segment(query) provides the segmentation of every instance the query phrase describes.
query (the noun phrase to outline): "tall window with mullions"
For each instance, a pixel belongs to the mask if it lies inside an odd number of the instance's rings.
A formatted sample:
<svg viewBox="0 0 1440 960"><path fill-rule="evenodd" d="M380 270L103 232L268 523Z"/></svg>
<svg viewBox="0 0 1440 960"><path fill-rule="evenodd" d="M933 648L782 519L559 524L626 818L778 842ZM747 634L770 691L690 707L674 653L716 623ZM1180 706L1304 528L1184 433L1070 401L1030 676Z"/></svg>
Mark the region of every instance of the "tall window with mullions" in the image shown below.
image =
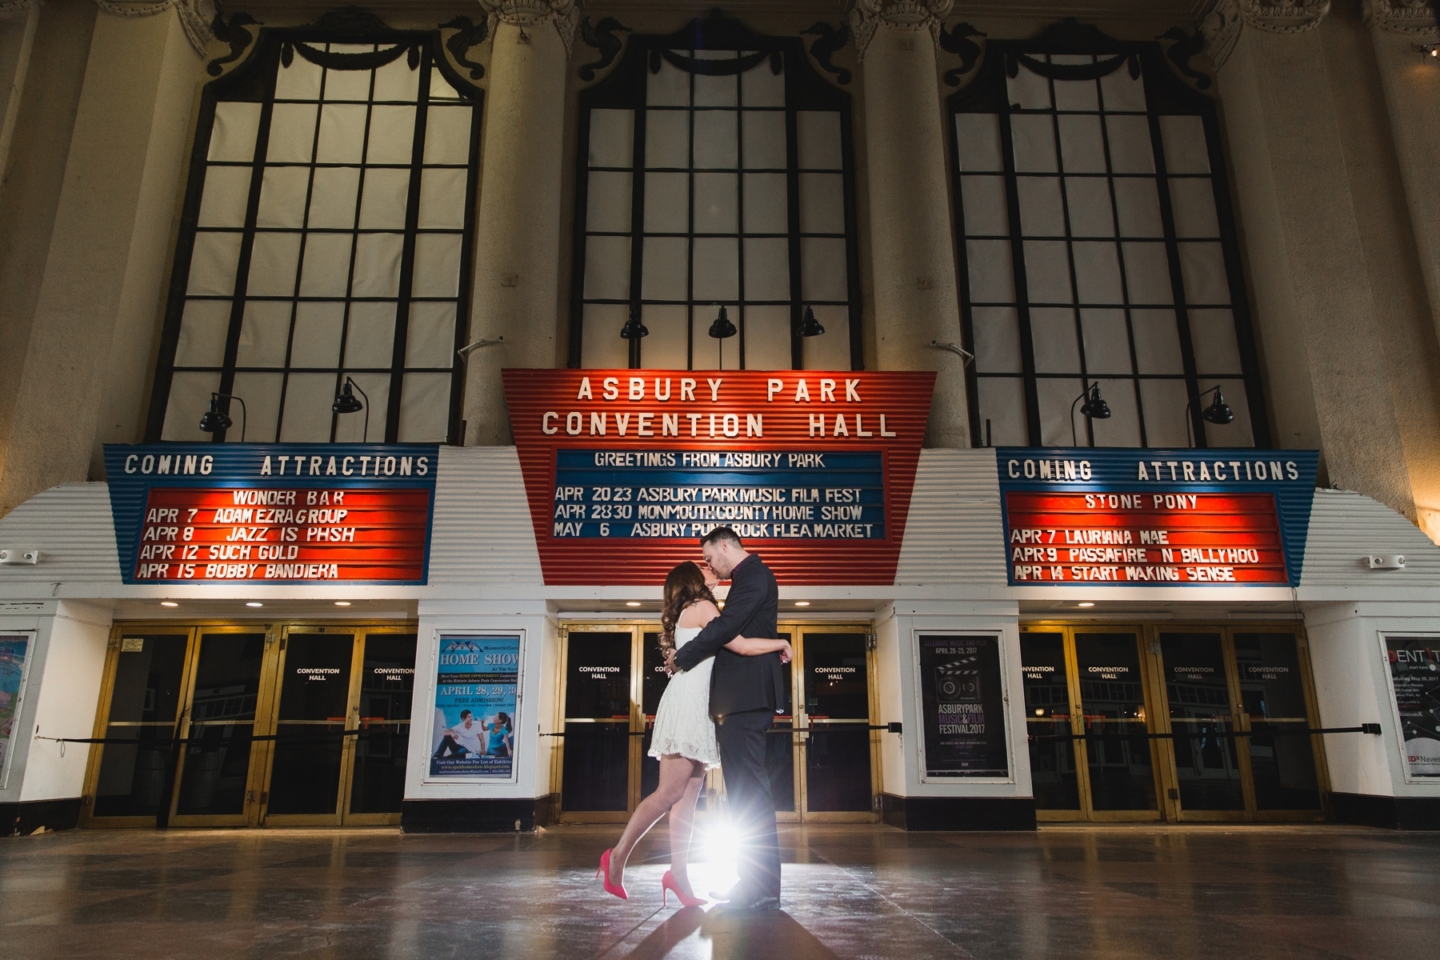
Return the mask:
<svg viewBox="0 0 1440 960"><path fill-rule="evenodd" d="M1270 445L1214 103L1176 78L1157 43L1120 43L1090 28L1054 27L1032 42L990 42L974 81L951 97L955 218L961 258L962 325L975 361L968 372L973 437L999 445L1157 447ZM1076 398L1098 385L1112 415L1093 420L1074 410ZM1232 424L1207 423L1201 414L1213 401L1215 387L1235 414Z"/></svg>
<svg viewBox="0 0 1440 960"><path fill-rule="evenodd" d="M200 114L147 433L150 440L204 440L197 424L214 392L244 400L244 439L267 442L379 441L432 442L456 438L463 380L456 351L466 333L481 93L445 63L437 32L326 30L323 19L313 28L262 31L247 62L206 88ZM369 400L367 435L366 413L335 415L331 407L348 376ZM213 439L238 442L243 431L241 406L221 399L234 424Z"/></svg>
<svg viewBox="0 0 1440 960"><path fill-rule="evenodd" d="M631 36L622 60L608 77L581 94L570 362L571 366L700 369L851 369L860 367L860 312L849 94L832 86L813 70L798 37L761 37L735 21L712 15L671 36ZM722 341L707 335L722 304L739 335ZM825 331L821 336L800 336L807 308ZM649 333L643 338L621 338L632 315Z"/></svg>

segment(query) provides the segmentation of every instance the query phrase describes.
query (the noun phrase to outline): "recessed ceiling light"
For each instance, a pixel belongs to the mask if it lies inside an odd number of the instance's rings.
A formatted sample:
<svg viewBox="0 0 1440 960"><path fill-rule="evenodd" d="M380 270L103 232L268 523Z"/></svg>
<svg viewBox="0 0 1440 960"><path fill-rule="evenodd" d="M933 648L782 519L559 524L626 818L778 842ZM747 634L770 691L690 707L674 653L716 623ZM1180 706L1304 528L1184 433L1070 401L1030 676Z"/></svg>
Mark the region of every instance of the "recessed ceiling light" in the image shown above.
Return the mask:
<svg viewBox="0 0 1440 960"><path fill-rule="evenodd" d="M333 605L340 607L347 607L351 605L351 601L335 601Z"/></svg>
<svg viewBox="0 0 1440 960"><path fill-rule="evenodd" d="M173 608L178 607L178 603L173 601L161 601L160 604L162 607Z"/></svg>
<svg viewBox="0 0 1440 960"><path fill-rule="evenodd" d="M1095 606L1094 602L1087 601L1083 601L1076 604L1079 607L1086 608Z"/></svg>
<svg viewBox="0 0 1440 960"><path fill-rule="evenodd" d="M263 603L255 601L251 601L244 604L248 607L254 608L258 608L263 607Z"/></svg>
<svg viewBox="0 0 1440 960"><path fill-rule="evenodd" d="M808 607L811 603L808 601L796 601L794 605L798 607Z"/></svg>
<svg viewBox="0 0 1440 960"><path fill-rule="evenodd" d="M625 605L628 607L639 607L643 604L638 601L627 601Z"/></svg>

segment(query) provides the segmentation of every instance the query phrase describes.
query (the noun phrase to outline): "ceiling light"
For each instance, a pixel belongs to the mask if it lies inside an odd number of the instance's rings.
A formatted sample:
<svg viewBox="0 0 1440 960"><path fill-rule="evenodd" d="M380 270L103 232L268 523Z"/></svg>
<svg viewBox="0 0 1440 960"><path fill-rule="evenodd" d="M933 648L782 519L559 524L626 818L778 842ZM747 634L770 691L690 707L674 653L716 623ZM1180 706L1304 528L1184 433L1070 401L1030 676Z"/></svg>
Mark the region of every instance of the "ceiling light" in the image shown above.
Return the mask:
<svg viewBox="0 0 1440 960"><path fill-rule="evenodd" d="M173 608L178 607L178 603L174 601L170 601L161 601L160 604L162 607Z"/></svg>
<svg viewBox="0 0 1440 960"><path fill-rule="evenodd" d="M333 605L340 607L347 607L351 605L351 601L345 601L335 601Z"/></svg>
<svg viewBox="0 0 1440 960"><path fill-rule="evenodd" d="M798 607L807 607L810 605L810 601L796 601L794 605Z"/></svg>
<svg viewBox="0 0 1440 960"><path fill-rule="evenodd" d="M249 601L251 602L246 602L245 606L252 608L258 608L263 607L263 603L255 601Z"/></svg>
<svg viewBox="0 0 1440 960"><path fill-rule="evenodd" d="M1095 602L1084 601L1077 603L1078 607L1086 608L1095 606Z"/></svg>
<svg viewBox="0 0 1440 960"><path fill-rule="evenodd" d="M639 607L643 604L638 601L627 601L625 605L628 607Z"/></svg>

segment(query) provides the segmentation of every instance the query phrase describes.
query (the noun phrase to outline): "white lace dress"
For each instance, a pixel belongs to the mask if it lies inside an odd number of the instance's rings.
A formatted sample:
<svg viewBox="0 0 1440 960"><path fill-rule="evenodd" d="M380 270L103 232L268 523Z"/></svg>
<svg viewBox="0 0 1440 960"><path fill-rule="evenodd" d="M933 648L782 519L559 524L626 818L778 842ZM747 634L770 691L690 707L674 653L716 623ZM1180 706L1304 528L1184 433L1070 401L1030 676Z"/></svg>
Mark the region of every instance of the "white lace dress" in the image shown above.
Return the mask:
<svg viewBox="0 0 1440 960"><path fill-rule="evenodd" d="M649 755L655 757L677 754L704 763L707 769L721 766L714 724L708 710L711 679L714 661L712 657L706 659L692 669L678 673L669 681L657 709ZM699 634L701 628L676 628L675 639L677 649Z"/></svg>

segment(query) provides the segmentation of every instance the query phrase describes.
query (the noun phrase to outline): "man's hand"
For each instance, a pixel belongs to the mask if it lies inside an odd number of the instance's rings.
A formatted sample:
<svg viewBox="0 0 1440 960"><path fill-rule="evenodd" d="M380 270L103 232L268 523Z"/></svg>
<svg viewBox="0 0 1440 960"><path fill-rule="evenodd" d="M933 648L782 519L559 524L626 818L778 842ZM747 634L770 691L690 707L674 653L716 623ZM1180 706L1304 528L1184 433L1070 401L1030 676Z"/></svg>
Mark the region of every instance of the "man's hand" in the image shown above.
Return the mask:
<svg viewBox="0 0 1440 960"><path fill-rule="evenodd" d="M675 662L675 648L666 648L663 653L667 675L673 676L680 671Z"/></svg>
<svg viewBox="0 0 1440 960"><path fill-rule="evenodd" d="M793 651L789 641L784 641L784 646L780 653L782 663L788 663L792 661L793 657Z"/></svg>

